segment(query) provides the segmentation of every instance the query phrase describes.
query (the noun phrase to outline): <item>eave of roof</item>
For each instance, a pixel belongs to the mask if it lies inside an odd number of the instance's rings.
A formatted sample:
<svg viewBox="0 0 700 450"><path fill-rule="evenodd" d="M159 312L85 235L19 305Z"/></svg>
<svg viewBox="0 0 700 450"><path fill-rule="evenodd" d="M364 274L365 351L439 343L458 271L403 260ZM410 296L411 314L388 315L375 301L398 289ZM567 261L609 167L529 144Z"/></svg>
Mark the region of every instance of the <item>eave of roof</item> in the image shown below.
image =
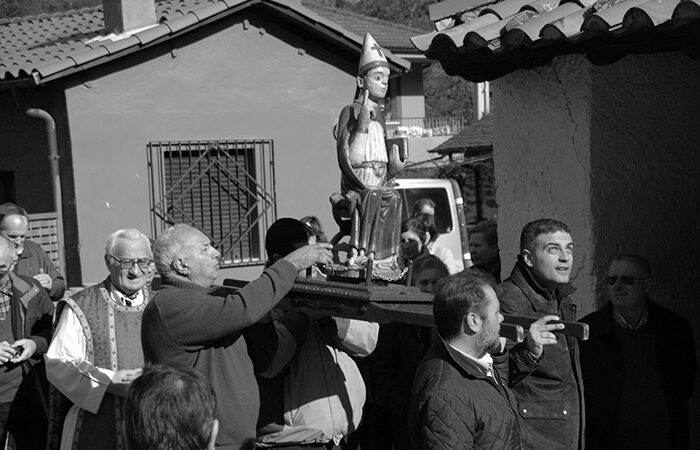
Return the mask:
<svg viewBox="0 0 700 450"><path fill-rule="evenodd" d="M184 34L253 5L263 4L284 14L325 37L335 44L351 50L359 55L362 47L362 37L323 17L293 0L165 0L156 3L158 24L119 40L92 40L104 34L102 8L98 7L56 14L0 21L0 87L19 84L41 84L113 60ZM386 53L392 69L397 72L409 71L410 63L402 58L396 57L389 49Z"/></svg>
<svg viewBox="0 0 700 450"><path fill-rule="evenodd" d="M442 30L412 37L413 44L429 58L439 60L447 74L460 76L471 81L491 80L516 70L536 67L546 64L558 55L575 53L584 54L593 64L608 64L618 60L628 53L643 53L680 50L695 58L700 57L700 0L505 0L495 3L483 0L481 7L466 11L453 0L440 13L453 15L435 22Z"/></svg>
<svg viewBox="0 0 700 450"><path fill-rule="evenodd" d="M471 155L476 152L489 151L493 148L493 140L494 136L493 125L493 120L491 115L486 115L481 120L472 123L454 136L428 152L444 155L454 153L468 153Z"/></svg>

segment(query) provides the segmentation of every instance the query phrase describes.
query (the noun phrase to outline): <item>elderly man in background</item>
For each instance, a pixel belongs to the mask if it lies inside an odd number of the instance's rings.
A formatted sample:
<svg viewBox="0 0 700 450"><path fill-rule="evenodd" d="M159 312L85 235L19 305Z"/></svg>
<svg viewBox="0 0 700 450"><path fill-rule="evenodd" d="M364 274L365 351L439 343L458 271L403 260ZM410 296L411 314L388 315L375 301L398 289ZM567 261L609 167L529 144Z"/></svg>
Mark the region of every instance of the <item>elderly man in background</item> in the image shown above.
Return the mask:
<svg viewBox="0 0 700 450"><path fill-rule="evenodd" d="M140 340L141 316L151 296L148 284L153 275L153 261L149 238L136 229L122 229L114 232L108 237L105 250L105 263L110 274L104 281L63 300L58 306L57 314L58 320L53 339L46 357L48 379L69 401L52 402L50 443L52 448L70 449L111 449L124 448L121 411L124 405L126 390L130 382L140 375L144 362Z"/></svg>
<svg viewBox="0 0 700 450"><path fill-rule="evenodd" d="M162 288L145 310L142 328L142 342L146 359L150 363L181 364L196 368L212 383L217 399L216 416L221 421L216 443L218 449L253 448L260 403L258 388L254 373L265 369L272 360L277 340L275 328L267 314L289 291L299 271L318 263L332 263L331 244L320 243L303 247L282 258L264 271L261 277L236 292L229 294L211 289L218 275L220 254L204 233L189 225L179 224L167 229L154 244L155 263L162 278ZM250 358L266 343L270 344L265 350L273 353L267 358ZM260 327L252 327L264 317L267 322Z"/></svg>
<svg viewBox="0 0 700 450"><path fill-rule="evenodd" d="M600 310L581 319L590 326L590 339L581 343L581 356L586 398L587 448L599 450L614 449L689 449L689 435L688 401L692 393L697 367L693 336L689 323L678 314L649 299L652 273L650 263L640 255L627 254L618 256L611 263L606 281L610 301Z"/></svg>
<svg viewBox="0 0 700 450"><path fill-rule="evenodd" d="M583 448L584 425L584 410L583 389L578 342L575 337L568 336L560 338L544 352L538 368L521 382L512 387L519 404L520 413L523 418L523 437L525 449L571 450ZM501 284L503 295L499 297L502 312L506 314L532 317L557 316L566 321L576 321L577 306L570 297L575 289L570 284L570 277L573 264L573 242L570 231L566 224L552 219L539 219L525 225L520 236L520 254L509 278ZM516 345L512 350L525 345L521 343Z"/></svg>
<svg viewBox="0 0 700 450"><path fill-rule="evenodd" d="M66 284L64 278L40 245L26 238L29 230L28 212L23 208L12 203L6 203L0 206L0 235L4 236L13 242L16 247L19 257L14 270L19 275L28 276L37 279L53 301L58 301L63 295L66 289Z"/></svg>
<svg viewBox="0 0 700 450"><path fill-rule="evenodd" d="M15 274L12 270L17 258L14 243L0 235L0 442L5 442L7 431L11 433L19 450L26 449L41 449L45 447L47 426L46 401L44 390L45 380L43 372L43 365L35 365L47 350L50 337L53 306L48 296L35 279Z"/></svg>

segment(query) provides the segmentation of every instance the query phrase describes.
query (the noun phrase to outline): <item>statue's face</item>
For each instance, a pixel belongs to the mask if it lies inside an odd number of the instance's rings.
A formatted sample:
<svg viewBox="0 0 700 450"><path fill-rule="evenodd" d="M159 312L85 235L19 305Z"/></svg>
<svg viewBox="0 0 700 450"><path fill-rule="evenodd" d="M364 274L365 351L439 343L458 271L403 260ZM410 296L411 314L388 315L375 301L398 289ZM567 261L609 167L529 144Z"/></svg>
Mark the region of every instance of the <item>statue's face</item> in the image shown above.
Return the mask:
<svg viewBox="0 0 700 450"><path fill-rule="evenodd" d="M384 67L379 67L371 70L361 78L362 83L360 87L366 88L369 92L370 96L376 99L385 98L388 89L388 85L390 70Z"/></svg>

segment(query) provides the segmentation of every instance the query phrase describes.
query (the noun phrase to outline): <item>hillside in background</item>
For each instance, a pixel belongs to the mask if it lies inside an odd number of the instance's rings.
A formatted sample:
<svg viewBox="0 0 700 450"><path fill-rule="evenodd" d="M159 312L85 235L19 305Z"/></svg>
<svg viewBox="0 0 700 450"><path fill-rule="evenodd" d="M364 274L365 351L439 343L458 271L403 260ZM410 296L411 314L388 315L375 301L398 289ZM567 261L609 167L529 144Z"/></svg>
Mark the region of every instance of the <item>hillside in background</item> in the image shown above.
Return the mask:
<svg viewBox="0 0 700 450"><path fill-rule="evenodd" d="M428 32L433 26L428 14L428 6L436 1L430 0L302 0L302 3L319 3L402 24ZM424 85L426 108L426 116L472 116L472 105L469 88L470 84L461 78L447 76L437 62L433 63L425 70ZM0 18L17 17L62 11L100 5L103 0L0 0Z"/></svg>

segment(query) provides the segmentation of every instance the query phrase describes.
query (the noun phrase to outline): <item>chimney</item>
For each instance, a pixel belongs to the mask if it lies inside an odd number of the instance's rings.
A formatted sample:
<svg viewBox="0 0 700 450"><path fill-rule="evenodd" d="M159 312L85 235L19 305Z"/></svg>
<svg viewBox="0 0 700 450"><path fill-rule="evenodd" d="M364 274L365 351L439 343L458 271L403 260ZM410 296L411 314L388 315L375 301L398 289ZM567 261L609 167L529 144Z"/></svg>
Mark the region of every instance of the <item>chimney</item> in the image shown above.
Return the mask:
<svg viewBox="0 0 700 450"><path fill-rule="evenodd" d="M119 34L141 28L147 27L156 24L156 17L154 0L102 0L106 34L114 33Z"/></svg>

